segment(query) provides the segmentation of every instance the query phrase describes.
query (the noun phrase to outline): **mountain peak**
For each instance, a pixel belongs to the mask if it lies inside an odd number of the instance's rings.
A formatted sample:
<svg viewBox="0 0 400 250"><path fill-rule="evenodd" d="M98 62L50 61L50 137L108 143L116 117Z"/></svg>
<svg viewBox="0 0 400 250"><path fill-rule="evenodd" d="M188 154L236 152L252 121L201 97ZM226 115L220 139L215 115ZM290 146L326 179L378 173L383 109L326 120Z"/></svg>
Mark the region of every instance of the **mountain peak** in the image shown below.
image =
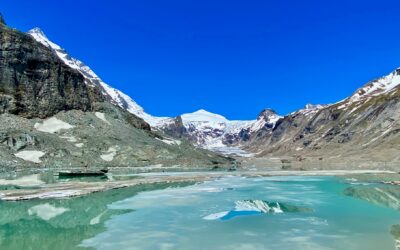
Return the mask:
<svg viewBox="0 0 400 250"><path fill-rule="evenodd" d="M227 122L227 119L223 116L218 114L212 113L203 109L201 109L199 110L194 112L181 115L182 119L185 121L208 122Z"/></svg>
<svg viewBox="0 0 400 250"><path fill-rule="evenodd" d="M32 35L34 34L39 35L46 38L47 39L46 35L44 33L39 27L36 27L32 29L27 32L28 34Z"/></svg>
<svg viewBox="0 0 400 250"><path fill-rule="evenodd" d="M63 51L63 49L61 47L54 43L49 40L48 38L40 28L36 27L28 31L27 34L28 34L33 37L36 41L53 50L59 51Z"/></svg>
<svg viewBox="0 0 400 250"><path fill-rule="evenodd" d="M352 96L344 100L348 104L365 100L370 97L388 93L397 88L399 88L400 84L400 68L397 68L388 75L385 76L367 83L362 87L357 90ZM344 103L341 107L347 106Z"/></svg>
<svg viewBox="0 0 400 250"><path fill-rule="evenodd" d="M196 111L191 114L198 114L213 115L217 115L217 114L210 112L204 109L200 109Z"/></svg>
<svg viewBox="0 0 400 250"><path fill-rule="evenodd" d="M104 82L86 65L81 61L77 59L71 57L63 48L49 40L45 33L39 28L37 27L27 32L27 34L34 38L38 42L42 44L52 50L55 54L58 57L67 65L72 68L80 72L86 79L87 83L95 86L99 86L105 96L109 98L111 101L113 103L133 114L142 118L147 122L152 125L157 123L164 118L160 117L154 117L144 112L143 108L137 104L134 100L127 95L122 92L118 90L113 88Z"/></svg>
<svg viewBox="0 0 400 250"><path fill-rule="evenodd" d="M275 110L269 108L265 108L267 109L262 110L259 115L259 117L265 117L273 115L277 115L277 112L276 114Z"/></svg>

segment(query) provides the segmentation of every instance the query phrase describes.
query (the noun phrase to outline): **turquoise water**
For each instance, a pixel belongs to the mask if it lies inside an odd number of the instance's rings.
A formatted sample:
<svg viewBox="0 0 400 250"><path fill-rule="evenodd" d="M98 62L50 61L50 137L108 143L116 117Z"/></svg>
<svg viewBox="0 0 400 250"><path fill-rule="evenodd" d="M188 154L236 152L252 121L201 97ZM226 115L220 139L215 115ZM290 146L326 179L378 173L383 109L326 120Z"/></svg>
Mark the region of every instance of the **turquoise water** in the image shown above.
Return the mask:
<svg viewBox="0 0 400 250"><path fill-rule="evenodd" d="M161 185L149 185L136 188L124 189L95 194L85 197L67 200L33 201L13 203L5 202L0 203L0 249L75 249L79 248L112 249L298 249L395 249L395 242L390 232L391 226L400 222L400 211L366 202L343 194L344 189L353 185L344 183L333 177L277 177L255 178L227 177L219 180L193 185L182 184L178 186Z"/></svg>

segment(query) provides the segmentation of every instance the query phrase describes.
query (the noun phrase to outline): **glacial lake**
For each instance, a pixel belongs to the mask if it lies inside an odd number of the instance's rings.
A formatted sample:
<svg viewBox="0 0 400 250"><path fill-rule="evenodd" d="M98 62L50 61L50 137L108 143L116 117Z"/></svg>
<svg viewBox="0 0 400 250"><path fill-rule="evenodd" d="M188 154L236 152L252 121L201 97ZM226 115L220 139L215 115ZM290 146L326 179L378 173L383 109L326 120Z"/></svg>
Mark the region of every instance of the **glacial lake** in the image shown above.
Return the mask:
<svg viewBox="0 0 400 250"><path fill-rule="evenodd" d="M138 187L114 190L71 199L49 200L37 200L18 202L0 202L0 249L161 249L333 249L395 249L395 239L390 232L393 225L400 224L400 211L385 206L384 202L400 203L395 197L383 189L383 185L349 181L334 177L302 177L290 176L249 178L232 176L197 184L190 183L145 185ZM349 188L378 191L383 196L377 198L367 192L364 199L354 198L348 193ZM374 204L373 200L381 200L383 205Z"/></svg>

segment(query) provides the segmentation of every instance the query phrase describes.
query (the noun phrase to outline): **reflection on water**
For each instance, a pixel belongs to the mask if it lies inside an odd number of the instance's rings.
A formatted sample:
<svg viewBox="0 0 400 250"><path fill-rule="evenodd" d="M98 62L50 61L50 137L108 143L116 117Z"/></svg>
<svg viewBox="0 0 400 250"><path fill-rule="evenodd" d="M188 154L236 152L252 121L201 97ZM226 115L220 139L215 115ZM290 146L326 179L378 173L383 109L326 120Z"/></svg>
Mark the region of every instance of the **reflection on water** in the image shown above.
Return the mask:
<svg viewBox="0 0 400 250"><path fill-rule="evenodd" d="M79 244L85 239L95 236L105 230L104 223L113 216L123 214L134 211L131 209L123 209L119 210L109 209L108 206L114 202L128 198L133 196L139 192L165 188L171 186L166 184L159 184L157 185L145 185L138 187L107 191L102 193L96 193L88 196L71 199L60 200L12 202L0 202L0 249L76 249ZM177 183L172 186L179 186Z"/></svg>
<svg viewBox="0 0 400 250"><path fill-rule="evenodd" d="M397 187L382 185L361 185L344 183L333 177L288 177L245 178L241 177L228 177L193 185L186 183L170 185L145 185L138 187L108 191L74 199L15 202L0 202L0 249L77 249L82 248L109 249L303 249L394 249L396 243L390 233L397 238L400 234L399 226L391 226L400 222L400 213L395 209L400 193ZM133 176L120 174L120 178L130 178Z"/></svg>

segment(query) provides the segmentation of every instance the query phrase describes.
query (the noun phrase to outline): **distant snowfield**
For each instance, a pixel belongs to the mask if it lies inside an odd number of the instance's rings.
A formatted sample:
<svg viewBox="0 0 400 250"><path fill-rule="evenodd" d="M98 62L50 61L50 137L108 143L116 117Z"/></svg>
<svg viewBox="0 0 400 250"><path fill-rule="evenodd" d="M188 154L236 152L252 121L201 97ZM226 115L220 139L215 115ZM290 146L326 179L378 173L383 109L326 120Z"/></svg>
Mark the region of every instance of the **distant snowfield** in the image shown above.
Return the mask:
<svg viewBox="0 0 400 250"><path fill-rule="evenodd" d="M74 128L75 126L69 124L58 119L54 117L53 117L46 120L45 120L41 123L36 123L34 126L35 129L42 132L49 133L54 133L58 132L63 129L66 130Z"/></svg>

